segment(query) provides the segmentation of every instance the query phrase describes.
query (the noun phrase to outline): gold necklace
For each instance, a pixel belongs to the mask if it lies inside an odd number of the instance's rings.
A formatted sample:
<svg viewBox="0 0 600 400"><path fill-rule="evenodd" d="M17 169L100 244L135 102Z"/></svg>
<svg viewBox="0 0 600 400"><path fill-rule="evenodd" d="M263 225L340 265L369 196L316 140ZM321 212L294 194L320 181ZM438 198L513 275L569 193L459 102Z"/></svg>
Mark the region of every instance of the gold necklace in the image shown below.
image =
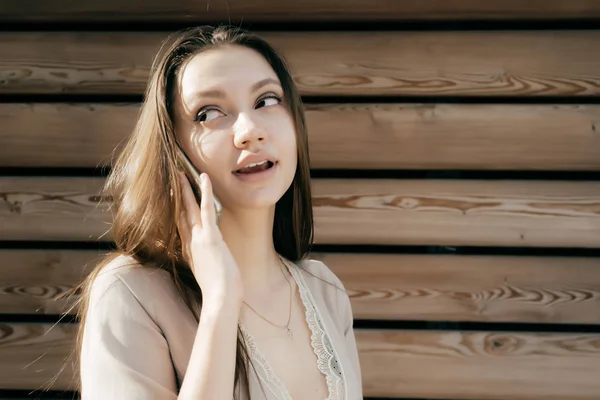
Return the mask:
<svg viewBox="0 0 600 400"><path fill-rule="evenodd" d="M288 319L286 324L282 326L274 323L270 321L259 313L253 308L244 301L242 303L246 306L262 319L274 326L280 328L284 328L287 330L287 334L290 339L293 339L293 333L289 325L291 319L292 297L292 287L290 282L283 272L283 269L281 269L282 274L286 280L289 286L290 292L289 312Z"/></svg>

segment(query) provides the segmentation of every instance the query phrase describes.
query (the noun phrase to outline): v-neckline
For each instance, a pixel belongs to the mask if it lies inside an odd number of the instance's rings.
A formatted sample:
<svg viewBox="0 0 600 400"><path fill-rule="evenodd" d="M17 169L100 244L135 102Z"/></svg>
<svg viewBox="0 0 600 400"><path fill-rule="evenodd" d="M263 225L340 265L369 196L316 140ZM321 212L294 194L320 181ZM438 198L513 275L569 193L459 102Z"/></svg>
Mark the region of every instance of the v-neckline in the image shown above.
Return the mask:
<svg viewBox="0 0 600 400"><path fill-rule="evenodd" d="M339 365L339 358L331 342L330 336L326 329L317 306L311 298L310 292L296 270L287 263L292 263L281 256L282 261L287 268L296 283L303 304L305 321L308 326L311 333L311 346L317 358L317 368L326 380L328 396L323 400L340 400L344 398L345 380L342 371L332 371L329 363L331 359L338 360L337 365ZM239 325L249 350L251 359L256 360L263 369L266 375L267 384L273 384L283 399L281 400L293 400L285 384L275 372L264 354L259 348L252 334L245 329L241 323ZM273 393L278 400L280 399L277 393L273 392L273 388L267 388ZM328 350L325 342L330 345L331 351Z"/></svg>

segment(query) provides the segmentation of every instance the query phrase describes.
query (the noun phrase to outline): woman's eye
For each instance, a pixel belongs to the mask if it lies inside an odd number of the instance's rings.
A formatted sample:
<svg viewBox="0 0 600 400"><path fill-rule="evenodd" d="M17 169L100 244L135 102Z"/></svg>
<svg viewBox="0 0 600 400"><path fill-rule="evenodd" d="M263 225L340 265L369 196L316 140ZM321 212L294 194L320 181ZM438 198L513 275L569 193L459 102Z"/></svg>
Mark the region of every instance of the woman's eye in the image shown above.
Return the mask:
<svg viewBox="0 0 600 400"><path fill-rule="evenodd" d="M197 123L198 122L207 122L216 118L223 114L223 113L218 110L214 109L206 109L208 110L203 110L199 112L196 118Z"/></svg>
<svg viewBox="0 0 600 400"><path fill-rule="evenodd" d="M275 95L271 95L263 98L257 103L257 107L261 107L275 105L280 103L281 102L281 98Z"/></svg>

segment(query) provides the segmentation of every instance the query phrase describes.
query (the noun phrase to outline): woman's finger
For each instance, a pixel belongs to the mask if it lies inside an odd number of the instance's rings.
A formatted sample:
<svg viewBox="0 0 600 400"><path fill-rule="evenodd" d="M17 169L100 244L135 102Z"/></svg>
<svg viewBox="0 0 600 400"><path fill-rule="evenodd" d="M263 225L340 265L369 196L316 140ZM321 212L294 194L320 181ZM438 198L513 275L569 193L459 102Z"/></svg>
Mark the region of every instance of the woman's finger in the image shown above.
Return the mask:
<svg viewBox="0 0 600 400"><path fill-rule="evenodd" d="M200 204L201 216L205 226L209 226L212 228L216 226L216 220L214 200L212 186L210 179L206 173L202 173L201 178L202 188L201 206Z"/></svg>
<svg viewBox="0 0 600 400"><path fill-rule="evenodd" d="M185 210L188 223L190 226L190 230L194 225L202 227L202 221L199 207L197 203L194 195L189 181L183 172L179 172L180 179L182 187L183 203Z"/></svg>
<svg viewBox="0 0 600 400"><path fill-rule="evenodd" d="M182 253L184 260L189 262L190 258L190 254L188 254L189 250L190 232L189 226L186 215L185 210L178 215L177 221L177 228L181 242L182 249Z"/></svg>
<svg viewBox="0 0 600 400"><path fill-rule="evenodd" d="M189 241L190 237L190 228L189 223L187 220L186 212L184 211L182 212L181 212L177 219L177 227L180 237L182 241Z"/></svg>

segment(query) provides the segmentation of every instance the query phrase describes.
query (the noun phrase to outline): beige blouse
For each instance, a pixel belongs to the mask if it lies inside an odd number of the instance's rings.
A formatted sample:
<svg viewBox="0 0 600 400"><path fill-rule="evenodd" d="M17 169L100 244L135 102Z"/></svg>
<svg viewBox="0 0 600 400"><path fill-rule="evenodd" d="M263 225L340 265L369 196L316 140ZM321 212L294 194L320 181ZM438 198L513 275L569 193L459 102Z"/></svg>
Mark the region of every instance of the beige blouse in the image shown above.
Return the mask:
<svg viewBox="0 0 600 400"><path fill-rule="evenodd" d="M82 399L172 400L177 398L178 389L183 381L193 345L198 324L180 296L168 272L156 268L140 267L133 259L121 256L107 266L93 283L83 340L80 366ZM317 357L319 371L325 376L329 393L327 400L351 400L362 399L361 372L354 334L351 305L342 283L326 265L317 260L304 260L295 264L285 259L287 266L295 280L304 306L307 324L311 331L311 345ZM249 376L251 400L293 400L282 382L276 375L249 332L241 325L242 333L248 347L253 367ZM317 278L323 279L344 290L339 290Z"/></svg>

